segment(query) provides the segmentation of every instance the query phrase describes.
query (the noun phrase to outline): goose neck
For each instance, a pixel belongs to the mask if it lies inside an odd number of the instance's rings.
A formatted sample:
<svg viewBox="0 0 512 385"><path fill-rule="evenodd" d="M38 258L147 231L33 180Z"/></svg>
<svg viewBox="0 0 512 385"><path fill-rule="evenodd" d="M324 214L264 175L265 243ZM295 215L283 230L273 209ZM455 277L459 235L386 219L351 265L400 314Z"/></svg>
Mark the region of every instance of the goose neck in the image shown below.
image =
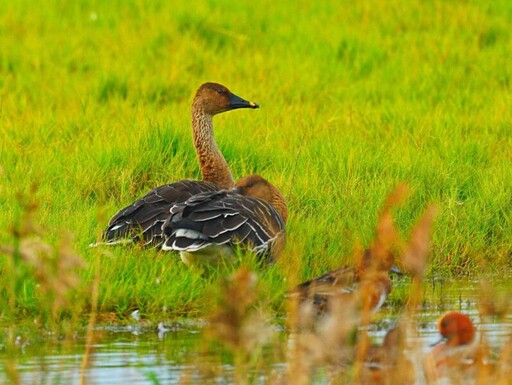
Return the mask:
<svg viewBox="0 0 512 385"><path fill-rule="evenodd" d="M193 108L192 113L193 136L195 149L197 154L201 170L202 179L216 184L220 187L225 188L230 188L234 187L234 181L226 161L216 143L213 133L213 116L197 110Z"/></svg>
<svg viewBox="0 0 512 385"><path fill-rule="evenodd" d="M279 191L273 195L272 200L272 204L280 214L282 218L284 223L286 224L288 217L287 207L286 202L284 198Z"/></svg>

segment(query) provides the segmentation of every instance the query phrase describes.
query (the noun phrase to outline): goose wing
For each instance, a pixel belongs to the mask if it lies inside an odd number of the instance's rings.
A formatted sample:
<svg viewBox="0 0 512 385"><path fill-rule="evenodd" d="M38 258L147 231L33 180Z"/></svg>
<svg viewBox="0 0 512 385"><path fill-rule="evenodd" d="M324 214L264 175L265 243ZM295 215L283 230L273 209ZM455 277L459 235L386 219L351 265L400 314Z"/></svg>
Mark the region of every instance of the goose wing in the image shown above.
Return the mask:
<svg viewBox="0 0 512 385"><path fill-rule="evenodd" d="M184 202L174 205L171 209L171 214L162 227L166 238L163 249L193 252L212 245L242 245L256 253L259 257L272 258L284 244L284 221L272 205L260 199L242 195L235 190L225 190L198 194Z"/></svg>
<svg viewBox="0 0 512 385"><path fill-rule="evenodd" d="M141 243L146 246L158 246L163 242L162 231L162 225L169 216L170 208L174 205L185 201L194 195L205 192L212 192L220 189L219 187L212 183L202 181L188 180L183 180L171 184L163 185L151 190L144 196L132 204L119 211L110 221L108 227L101 236L106 244L114 244L128 242Z"/></svg>

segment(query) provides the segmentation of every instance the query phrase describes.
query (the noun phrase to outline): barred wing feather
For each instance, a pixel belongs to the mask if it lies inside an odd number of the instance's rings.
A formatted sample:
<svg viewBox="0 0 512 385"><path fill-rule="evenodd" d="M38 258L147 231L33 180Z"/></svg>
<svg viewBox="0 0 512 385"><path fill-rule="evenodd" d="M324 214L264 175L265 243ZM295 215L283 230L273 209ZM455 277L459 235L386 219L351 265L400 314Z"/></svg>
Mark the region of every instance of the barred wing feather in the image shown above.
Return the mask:
<svg viewBox="0 0 512 385"><path fill-rule="evenodd" d="M146 246L158 246L162 244L164 240L162 232L162 226L170 214L170 210L173 205L183 202L197 194L219 190L218 186L212 183L202 181L188 180L183 180L174 183L160 186L150 191L143 197L132 204L121 210L110 220L108 227L104 232L102 238L106 244L126 243L127 242L140 243Z"/></svg>
<svg viewBox="0 0 512 385"><path fill-rule="evenodd" d="M165 250L194 251L213 245L243 245L253 251L261 258L272 258L275 246L281 243L284 239L284 221L272 205L260 199L241 195L236 190L209 192L197 194L186 201L175 205L170 210L171 214L162 227L166 238L163 248Z"/></svg>

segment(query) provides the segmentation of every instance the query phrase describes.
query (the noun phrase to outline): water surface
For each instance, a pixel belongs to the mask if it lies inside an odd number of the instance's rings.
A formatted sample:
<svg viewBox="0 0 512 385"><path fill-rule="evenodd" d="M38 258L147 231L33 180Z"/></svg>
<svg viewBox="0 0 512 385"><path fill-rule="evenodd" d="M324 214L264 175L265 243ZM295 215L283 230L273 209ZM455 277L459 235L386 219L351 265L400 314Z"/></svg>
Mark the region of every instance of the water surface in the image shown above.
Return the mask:
<svg viewBox="0 0 512 385"><path fill-rule="evenodd" d="M184 375L193 383L199 383L199 377L195 377L197 362L221 366L222 375L216 377L215 383L231 383L233 371L229 357L220 352L218 357L202 350L202 323L196 321L176 323L167 323L165 328L154 326L147 327L143 322L134 320L133 324L128 326L99 326L95 329L90 359L84 373L87 384L107 385L112 384L178 384ZM5 348L0 351L0 359L5 363L13 363L19 376L21 384L79 384L86 342L85 330L77 332L73 339L60 340L54 337L18 335L15 356L6 354ZM478 315L479 287L477 283L467 282L463 285L431 285L425 295L431 299L423 304L418 315L418 342L424 351L430 350L430 345L439 340L435 321L445 310L457 310L467 313L478 326L479 333L483 333L491 346L500 347L507 341L512 330L512 315L499 318L487 318L482 324ZM375 341L381 340L388 329L394 325L398 316L394 308L390 304L382 310L377 322L370 326L370 334ZM270 365L273 372L285 372L285 360L277 360ZM265 383L265 371L255 377L257 383ZM1 384L8 382L4 364L4 369L0 375ZM285 338L283 328L276 325L274 332Z"/></svg>

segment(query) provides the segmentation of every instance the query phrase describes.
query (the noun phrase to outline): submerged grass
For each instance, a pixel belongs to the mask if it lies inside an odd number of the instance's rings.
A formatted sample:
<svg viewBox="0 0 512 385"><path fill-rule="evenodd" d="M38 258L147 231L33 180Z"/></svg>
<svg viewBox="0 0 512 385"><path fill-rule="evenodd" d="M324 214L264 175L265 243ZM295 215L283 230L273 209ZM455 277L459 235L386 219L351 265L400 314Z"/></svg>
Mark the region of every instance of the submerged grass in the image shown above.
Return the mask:
<svg viewBox="0 0 512 385"><path fill-rule="evenodd" d="M191 8L189 3L153 1L47 1L43 5L23 0L3 3L0 18L0 214L0 244L5 245L0 262L0 290L9 294L1 304L2 322L38 319L45 325L62 325L56 320L80 318L85 324L96 273L99 277L97 311L115 322L123 322L135 308L150 318L206 315L212 308L209 293L221 276L204 277L198 272L186 269L175 254L136 248L88 248L100 235L111 214L157 185L185 178L200 178L190 137L190 102L194 91L203 81L220 81L239 95L261 103L260 111L237 111L215 118L216 137L236 178L257 171L280 188L289 202L288 248L278 262L261 273L273 309L283 312L283 296L288 287L350 261L354 245L369 244L380 206L387 192L403 180L411 186L411 199L396 214L398 230L407 235L427 203L436 202L439 207L432 240L433 257L426 276L443 277L489 273L510 277L512 243L511 90L512 68L510 64L512 4L505 0L486 2L412 1L405 6L401 1L339 2L198 2ZM73 290L50 286L45 293L38 266L19 259L20 241L36 237L53 261L77 254L83 263L71 266L79 282ZM73 305L59 312L54 309L61 289ZM40 233L21 236L18 232L25 222L42 228ZM51 282L62 275L56 263ZM73 251L62 252L67 238ZM27 209L26 200L38 208Z"/></svg>

